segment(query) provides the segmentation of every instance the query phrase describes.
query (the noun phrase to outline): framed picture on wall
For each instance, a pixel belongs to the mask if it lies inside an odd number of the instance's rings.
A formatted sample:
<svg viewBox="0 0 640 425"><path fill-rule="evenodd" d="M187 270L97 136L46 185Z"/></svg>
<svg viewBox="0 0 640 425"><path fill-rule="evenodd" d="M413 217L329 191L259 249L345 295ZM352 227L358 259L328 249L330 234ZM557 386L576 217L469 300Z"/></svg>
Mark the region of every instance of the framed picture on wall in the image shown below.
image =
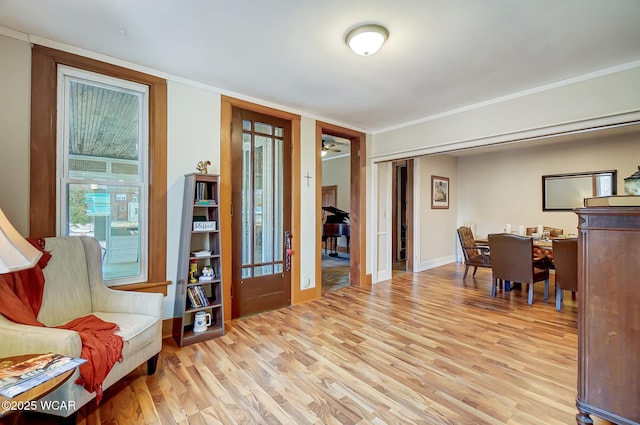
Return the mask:
<svg viewBox="0 0 640 425"><path fill-rule="evenodd" d="M431 209L449 209L449 178L445 177L431 175Z"/></svg>

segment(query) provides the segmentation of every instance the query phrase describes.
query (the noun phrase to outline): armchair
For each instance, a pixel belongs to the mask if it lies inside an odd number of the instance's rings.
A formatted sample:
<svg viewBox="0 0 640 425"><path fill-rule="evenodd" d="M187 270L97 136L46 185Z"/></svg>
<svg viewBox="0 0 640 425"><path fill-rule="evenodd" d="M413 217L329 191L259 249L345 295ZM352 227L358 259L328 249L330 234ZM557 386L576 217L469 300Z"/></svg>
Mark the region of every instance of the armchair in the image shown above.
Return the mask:
<svg viewBox="0 0 640 425"><path fill-rule="evenodd" d="M499 280L524 283L527 283L529 288L528 295L528 305L533 303L534 282L543 281L545 282L544 300L548 300L549 276L549 270L536 267L534 263L533 250L533 240L529 237L510 234L490 234L488 237L491 251L492 271L492 283L491 296L495 298L497 285Z"/></svg>
<svg viewBox="0 0 640 425"><path fill-rule="evenodd" d="M474 267L473 276L475 276L478 267L491 268L489 249L489 247L476 244L471 228L464 226L462 226L457 229L458 236L464 257L465 263L465 271L463 279L466 279L468 273L469 267Z"/></svg>
<svg viewBox="0 0 640 425"><path fill-rule="evenodd" d="M105 378L101 388L106 389L146 361L148 374L154 374L162 342L162 308L163 298L161 294L129 292L110 289L104 285L101 266L102 255L100 245L96 239L88 237L54 237L45 239L45 249L51 253L51 258L43 271L45 279L42 303L37 320L49 327L39 327L15 323L0 314L0 357L52 352L81 358L82 343L78 333L71 330L52 328L80 317L92 314L105 321L116 323L119 328L118 334L123 338L122 361L116 363ZM66 409L44 410L45 403L38 403L38 411L64 417L72 416L81 407L96 397L96 392L90 393L82 386L75 383L81 372L76 370L73 376L57 389L45 396L42 400L65 401Z"/></svg>

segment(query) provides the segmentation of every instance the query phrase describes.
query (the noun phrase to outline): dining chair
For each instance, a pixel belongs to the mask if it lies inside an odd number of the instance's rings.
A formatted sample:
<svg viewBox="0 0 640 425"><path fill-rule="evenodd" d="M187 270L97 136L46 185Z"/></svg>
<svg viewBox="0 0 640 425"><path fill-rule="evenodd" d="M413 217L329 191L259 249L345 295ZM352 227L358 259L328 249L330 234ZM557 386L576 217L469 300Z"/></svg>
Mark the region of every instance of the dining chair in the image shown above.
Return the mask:
<svg viewBox="0 0 640 425"><path fill-rule="evenodd" d="M544 231L549 231L549 236L551 237L555 237L562 236L564 232L563 229L559 228L556 228L545 226L543 228Z"/></svg>
<svg viewBox="0 0 640 425"><path fill-rule="evenodd" d="M543 231L549 231L549 236L552 237L557 237L563 235L564 233L563 229L559 228L556 228L548 226L543 226ZM527 227L526 230L526 235L530 236L534 234L535 233L537 233L538 229L537 227Z"/></svg>
<svg viewBox="0 0 640 425"><path fill-rule="evenodd" d="M568 290L574 293L578 290L577 275L578 264L577 259L577 238L570 239L554 239L552 242L554 256L555 274L556 310L560 311L562 307L563 297L564 290Z"/></svg>
<svg viewBox="0 0 640 425"><path fill-rule="evenodd" d="M491 296L495 298L497 286L500 281L506 281L524 283L528 284L528 305L533 304L534 287L534 283L544 280L544 299L548 300L549 278L549 270L536 267L534 263L533 250L533 241L530 237L504 233L488 235L489 245L491 252L492 281Z"/></svg>
<svg viewBox="0 0 640 425"><path fill-rule="evenodd" d="M478 267L491 268L490 260L489 247L476 244L471 228L466 226L462 226L457 229L458 236L464 257L465 261L465 272L463 278L464 280L467 276L469 267L475 267L472 276L475 276Z"/></svg>

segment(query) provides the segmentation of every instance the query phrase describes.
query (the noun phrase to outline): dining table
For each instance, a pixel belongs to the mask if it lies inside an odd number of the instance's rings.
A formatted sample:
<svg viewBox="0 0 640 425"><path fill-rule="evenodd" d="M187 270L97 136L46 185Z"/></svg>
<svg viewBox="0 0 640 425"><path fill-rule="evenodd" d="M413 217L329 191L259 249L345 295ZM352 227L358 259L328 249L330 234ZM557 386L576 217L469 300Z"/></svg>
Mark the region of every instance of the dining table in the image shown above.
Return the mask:
<svg viewBox="0 0 640 425"><path fill-rule="evenodd" d="M533 243L534 247L539 247L537 248L544 249L553 250L552 240L557 238L552 237L548 239L538 239L531 236L521 235L522 236L533 238ZM481 238L475 240L477 246L489 246L488 237L489 236Z"/></svg>

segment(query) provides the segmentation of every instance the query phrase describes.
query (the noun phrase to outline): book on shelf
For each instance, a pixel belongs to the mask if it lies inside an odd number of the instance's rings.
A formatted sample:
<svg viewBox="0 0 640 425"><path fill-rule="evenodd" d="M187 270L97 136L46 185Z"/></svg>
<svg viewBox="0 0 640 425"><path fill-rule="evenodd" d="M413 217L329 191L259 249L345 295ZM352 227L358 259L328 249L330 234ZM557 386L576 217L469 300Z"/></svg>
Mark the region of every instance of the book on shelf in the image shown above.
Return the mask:
<svg viewBox="0 0 640 425"><path fill-rule="evenodd" d="M59 354L47 353L48 354L37 355L21 362L15 363L8 361L0 362L0 394L8 398L12 398L60 375L86 362L86 359L72 357Z"/></svg>
<svg viewBox="0 0 640 425"><path fill-rule="evenodd" d="M614 195L612 196L595 197L585 198L584 201L584 207L609 206L640 206L640 195Z"/></svg>
<svg viewBox="0 0 640 425"><path fill-rule="evenodd" d="M205 306L209 306L209 300L207 295L203 287L201 286L198 287L201 294L202 300L203 298L203 307Z"/></svg>
<svg viewBox="0 0 640 425"><path fill-rule="evenodd" d="M211 251L209 250L199 250L201 251L196 251L192 252L192 256L195 257L207 257L211 256Z"/></svg>
<svg viewBox="0 0 640 425"><path fill-rule="evenodd" d="M207 184L204 182L197 182L196 185L196 189L195 198L196 202L208 199L208 195Z"/></svg>
<svg viewBox="0 0 640 425"><path fill-rule="evenodd" d="M197 295L197 297L199 301L199 306L197 307L205 307L209 305L208 299L205 292L203 287L199 285L193 287Z"/></svg>
<svg viewBox="0 0 640 425"><path fill-rule="evenodd" d="M209 306L209 301L205 291L203 287L199 285L194 285L196 286L191 286L187 288L188 297L191 308L199 308Z"/></svg>
<svg viewBox="0 0 640 425"><path fill-rule="evenodd" d="M191 308L196 308L200 307L198 299L192 286L187 288L187 293L189 301Z"/></svg>

